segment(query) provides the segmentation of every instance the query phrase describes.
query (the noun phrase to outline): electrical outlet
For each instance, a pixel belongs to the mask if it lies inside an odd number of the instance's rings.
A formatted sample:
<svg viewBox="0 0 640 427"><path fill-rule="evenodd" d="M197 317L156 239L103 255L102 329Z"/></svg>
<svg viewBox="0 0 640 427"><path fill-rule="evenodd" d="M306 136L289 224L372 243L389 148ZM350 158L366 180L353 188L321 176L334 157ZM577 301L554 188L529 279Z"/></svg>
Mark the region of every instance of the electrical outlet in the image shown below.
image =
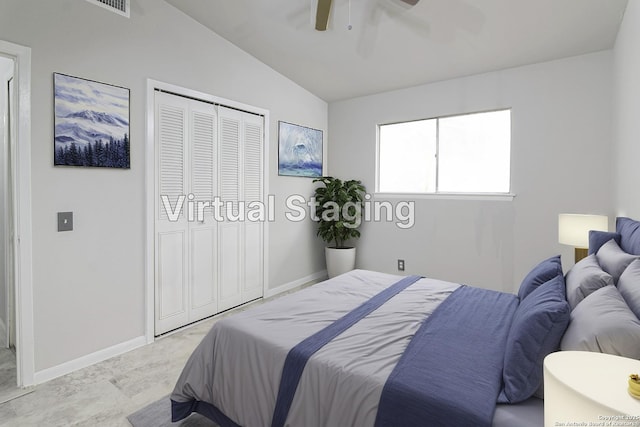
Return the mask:
<svg viewBox="0 0 640 427"><path fill-rule="evenodd" d="M401 259L398 259L397 263L397 267L399 271L404 271L405 269L405 261Z"/></svg>

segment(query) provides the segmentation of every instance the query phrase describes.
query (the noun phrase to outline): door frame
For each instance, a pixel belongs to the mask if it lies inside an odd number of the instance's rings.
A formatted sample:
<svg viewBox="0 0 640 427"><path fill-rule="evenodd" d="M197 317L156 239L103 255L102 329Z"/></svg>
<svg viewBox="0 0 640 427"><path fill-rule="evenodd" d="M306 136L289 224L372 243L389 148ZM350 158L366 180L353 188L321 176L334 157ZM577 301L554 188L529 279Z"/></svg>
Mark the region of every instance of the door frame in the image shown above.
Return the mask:
<svg viewBox="0 0 640 427"><path fill-rule="evenodd" d="M13 282L10 276L10 256L12 250L8 236L12 227L10 223L10 214L2 212L3 214L0 228L2 231L3 240L0 244L2 247L3 258L0 262L5 268L0 273L1 278L0 288L4 287L5 301L0 301L5 314L5 318L0 318L0 324L4 328L0 328L0 349L11 347L11 330L14 316L11 311L15 308L15 301L12 300L13 296L14 288ZM6 61L11 64L10 71L6 74L0 74L0 103L3 103L0 107L0 138L0 173L5 174L10 170L7 157L9 153L8 141L5 136L10 135L10 123L5 119L9 116L9 112L4 109L9 107L10 98L9 82L13 75L15 64L13 59L0 56L0 64ZM1 185L5 188L0 189L1 194L0 209L10 211L6 206L10 206L9 181L5 175L1 180Z"/></svg>
<svg viewBox="0 0 640 427"><path fill-rule="evenodd" d="M154 243L155 227L154 215L155 209L155 110L154 97L155 91L159 90L202 101L221 105L264 116L263 176L263 202L268 203L269 153L269 133L270 125L269 110L230 100L172 84L152 79L147 79L146 108L147 117L146 125L145 174L145 191L146 195L145 214L146 227L145 232L145 336L147 343L152 343L155 339L154 325L155 321L155 247ZM263 231L263 244L265 249L263 253L263 296L267 293L269 272L268 267L268 252L266 248L268 240L269 221L265 221Z"/></svg>
<svg viewBox="0 0 640 427"><path fill-rule="evenodd" d="M31 48L0 40L0 54L14 60L14 110L13 121L15 132L13 136L15 149L12 153L10 161L13 175L11 181L13 187L14 203L11 207L13 216L14 244L14 266L15 312L17 385L23 387L33 385L35 372L35 356L33 302L32 249L31 165Z"/></svg>

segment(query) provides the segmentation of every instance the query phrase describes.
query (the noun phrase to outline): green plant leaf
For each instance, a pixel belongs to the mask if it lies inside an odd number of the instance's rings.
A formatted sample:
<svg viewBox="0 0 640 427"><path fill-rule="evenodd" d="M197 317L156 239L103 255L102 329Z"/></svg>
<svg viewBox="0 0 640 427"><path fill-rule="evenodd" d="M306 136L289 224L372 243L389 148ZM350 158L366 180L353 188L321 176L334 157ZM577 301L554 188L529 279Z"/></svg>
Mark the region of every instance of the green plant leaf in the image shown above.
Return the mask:
<svg viewBox="0 0 640 427"><path fill-rule="evenodd" d="M315 214L318 219L319 217L317 235L330 245L334 241L336 247L343 247L345 241L351 238L359 238L361 233L357 230L362 217L361 213L366 189L359 180L351 180L345 181L328 176L314 179L313 182L322 184L315 189L314 195L317 205L315 209Z"/></svg>

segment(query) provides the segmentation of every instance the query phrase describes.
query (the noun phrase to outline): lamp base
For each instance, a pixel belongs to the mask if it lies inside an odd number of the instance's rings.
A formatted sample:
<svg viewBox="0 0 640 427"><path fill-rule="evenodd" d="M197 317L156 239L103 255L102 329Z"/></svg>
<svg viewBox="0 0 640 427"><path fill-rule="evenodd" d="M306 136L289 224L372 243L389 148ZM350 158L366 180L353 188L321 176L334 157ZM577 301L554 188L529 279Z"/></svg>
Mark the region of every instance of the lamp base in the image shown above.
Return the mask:
<svg viewBox="0 0 640 427"><path fill-rule="evenodd" d="M588 256L588 249L586 248L575 248L575 254L574 252L575 259L575 263L576 263L584 258Z"/></svg>

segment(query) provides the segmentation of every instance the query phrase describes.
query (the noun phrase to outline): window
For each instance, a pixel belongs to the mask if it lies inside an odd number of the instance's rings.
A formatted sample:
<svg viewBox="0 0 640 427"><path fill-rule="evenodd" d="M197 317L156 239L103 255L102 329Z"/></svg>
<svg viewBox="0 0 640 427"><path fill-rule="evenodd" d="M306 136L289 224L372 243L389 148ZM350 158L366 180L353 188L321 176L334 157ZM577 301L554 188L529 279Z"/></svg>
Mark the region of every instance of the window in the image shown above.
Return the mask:
<svg viewBox="0 0 640 427"><path fill-rule="evenodd" d="M510 184L511 109L496 111L435 118L408 122L379 125L379 148L378 191L389 193L424 193L428 194L443 193L510 193Z"/></svg>

